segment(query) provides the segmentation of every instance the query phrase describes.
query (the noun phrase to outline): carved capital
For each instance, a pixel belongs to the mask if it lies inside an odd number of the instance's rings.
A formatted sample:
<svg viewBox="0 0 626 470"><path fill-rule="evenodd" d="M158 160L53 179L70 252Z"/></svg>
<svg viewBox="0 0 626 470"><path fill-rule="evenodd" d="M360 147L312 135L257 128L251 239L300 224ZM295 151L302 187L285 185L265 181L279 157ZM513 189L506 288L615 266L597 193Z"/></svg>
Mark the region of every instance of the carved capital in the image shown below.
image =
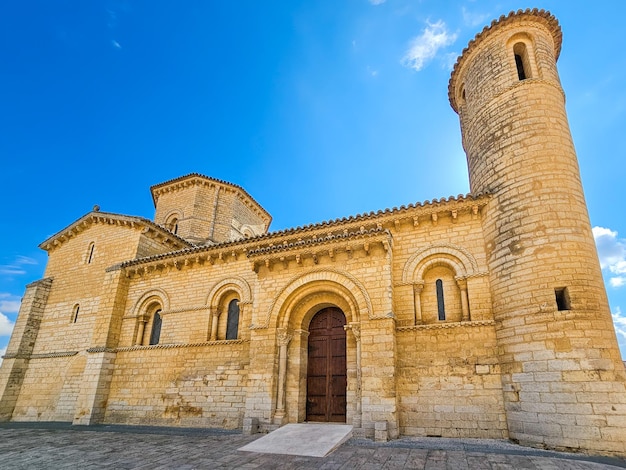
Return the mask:
<svg viewBox="0 0 626 470"><path fill-rule="evenodd" d="M280 346L287 346L292 339L293 335L291 331L285 328L279 328L277 331L277 336L278 342Z"/></svg>
<svg viewBox="0 0 626 470"><path fill-rule="evenodd" d="M361 337L361 328L360 323L356 322L352 322L347 325L344 326L344 330L349 331L347 330L351 331L355 338L357 342L360 341Z"/></svg>
<svg viewBox="0 0 626 470"><path fill-rule="evenodd" d="M422 291L424 287L424 282L418 282L413 284L413 289L415 294L417 295L421 294Z"/></svg>

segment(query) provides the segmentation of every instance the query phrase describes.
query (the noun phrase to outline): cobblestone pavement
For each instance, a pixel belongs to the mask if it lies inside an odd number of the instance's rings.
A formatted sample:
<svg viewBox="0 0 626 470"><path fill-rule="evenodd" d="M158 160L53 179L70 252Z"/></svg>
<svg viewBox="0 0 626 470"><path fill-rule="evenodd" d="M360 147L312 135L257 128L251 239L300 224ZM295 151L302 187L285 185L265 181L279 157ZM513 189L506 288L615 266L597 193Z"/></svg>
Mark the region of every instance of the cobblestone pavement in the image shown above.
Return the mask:
<svg viewBox="0 0 626 470"><path fill-rule="evenodd" d="M351 439L331 454L323 458L253 453L236 450L260 436L245 436L238 432L208 429L163 428L101 425L88 427L76 427L63 423L0 423L0 469L177 469L181 470L202 469L407 469L525 469L575 470L626 468L626 460L544 451L517 446L506 441L488 440L422 438L405 438L382 444L364 440Z"/></svg>

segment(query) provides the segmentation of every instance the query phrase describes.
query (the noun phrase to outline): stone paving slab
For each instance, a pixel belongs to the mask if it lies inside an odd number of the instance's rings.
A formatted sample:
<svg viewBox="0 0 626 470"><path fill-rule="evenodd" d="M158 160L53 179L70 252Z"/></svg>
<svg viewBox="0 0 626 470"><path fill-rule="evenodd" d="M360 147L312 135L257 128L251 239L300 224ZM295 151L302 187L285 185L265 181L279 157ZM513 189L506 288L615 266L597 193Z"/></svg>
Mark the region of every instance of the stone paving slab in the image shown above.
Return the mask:
<svg viewBox="0 0 626 470"><path fill-rule="evenodd" d="M326 457L315 457L244 452L236 450L258 439L263 435L246 436L238 432L209 429L170 428L120 426L74 426L64 423L0 423L0 469L32 470L47 469L89 470L94 469L178 469L182 470L205 469L295 469L349 470L461 469L592 470L626 468L626 460L538 450L517 446L507 441L487 440L423 438L405 438L385 443L377 443L361 439L350 439Z"/></svg>
<svg viewBox="0 0 626 470"><path fill-rule="evenodd" d="M352 432L352 426L343 424L315 423L302 423L298 424L287 424L268 434L238 449L240 451L319 457L326 456L349 438Z"/></svg>

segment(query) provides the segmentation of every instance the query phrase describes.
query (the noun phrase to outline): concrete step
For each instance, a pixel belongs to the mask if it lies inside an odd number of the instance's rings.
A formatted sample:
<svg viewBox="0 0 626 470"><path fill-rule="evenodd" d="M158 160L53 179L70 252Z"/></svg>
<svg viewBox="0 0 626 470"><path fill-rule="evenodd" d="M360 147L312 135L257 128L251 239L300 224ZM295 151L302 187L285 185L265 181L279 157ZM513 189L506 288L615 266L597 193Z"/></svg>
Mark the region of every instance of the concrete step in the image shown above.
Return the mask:
<svg viewBox="0 0 626 470"><path fill-rule="evenodd" d="M260 453L265 453L320 457L326 456L351 437L352 431L352 425L326 423L303 423L299 424L288 424L238 449L239 450Z"/></svg>

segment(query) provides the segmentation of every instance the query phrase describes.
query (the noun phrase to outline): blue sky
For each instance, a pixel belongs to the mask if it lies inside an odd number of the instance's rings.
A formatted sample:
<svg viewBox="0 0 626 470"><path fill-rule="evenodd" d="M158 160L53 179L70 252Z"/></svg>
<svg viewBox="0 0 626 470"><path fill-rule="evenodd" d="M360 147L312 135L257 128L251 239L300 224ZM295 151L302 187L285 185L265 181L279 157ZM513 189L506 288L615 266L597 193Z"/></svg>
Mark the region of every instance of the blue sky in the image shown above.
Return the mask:
<svg viewBox="0 0 626 470"><path fill-rule="evenodd" d="M623 32L626 2L600 1L537 1L532 5L509 1L367 0L207 1L141 1L25 0L4 3L0 23L0 185L4 199L0 207L0 353L5 350L26 284L43 276L47 256L37 245L99 204L102 210L152 218L154 213L149 186L194 171L241 185L273 215L272 231L469 191L457 116L449 106L446 90L452 64L471 38L493 19L518 8L535 7L551 10L562 24L564 39L559 68L588 204L622 352L626 358L626 222L623 205L626 151L622 141L626 128L626 60Z"/></svg>

